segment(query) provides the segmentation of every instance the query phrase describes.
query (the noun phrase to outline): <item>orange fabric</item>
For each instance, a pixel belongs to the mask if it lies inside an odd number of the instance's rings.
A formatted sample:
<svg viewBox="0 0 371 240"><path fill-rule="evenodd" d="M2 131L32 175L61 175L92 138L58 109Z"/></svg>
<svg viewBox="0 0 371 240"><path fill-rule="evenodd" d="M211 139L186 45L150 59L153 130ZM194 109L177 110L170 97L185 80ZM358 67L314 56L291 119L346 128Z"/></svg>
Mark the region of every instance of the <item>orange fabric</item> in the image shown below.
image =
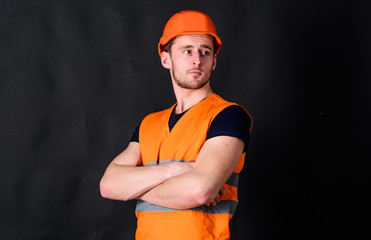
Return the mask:
<svg viewBox="0 0 371 240"><path fill-rule="evenodd" d="M169 132L168 122L174 106L166 110L148 115L141 123L139 134L139 140L143 165L150 163L174 159L191 161L195 161L206 139L208 130L213 120L222 110L231 105L234 104L226 101L216 94L213 94L195 105L184 114L180 120L176 123L171 132ZM138 221L136 239L140 240L159 239L163 240L186 239L190 239L195 240L200 239L229 239L229 220L233 214L215 214L190 210L180 210L167 212L137 212ZM222 200L229 200L238 201L237 194L237 188L226 184L224 184L228 194L222 195ZM234 172L239 173L243 166L245 154L242 154L241 158Z"/></svg>
<svg viewBox="0 0 371 240"><path fill-rule="evenodd" d="M146 226L137 229L136 236L136 240L225 240L230 239L229 222L233 215L229 214L206 214L202 212L188 211L178 211L176 212L141 212L137 213L138 222L138 226Z"/></svg>
<svg viewBox="0 0 371 240"><path fill-rule="evenodd" d="M238 201L237 191L237 187L232 186L225 184L224 183L224 187L226 190L226 194L220 196L221 200L231 200Z"/></svg>
<svg viewBox="0 0 371 240"><path fill-rule="evenodd" d="M163 48L170 40L179 35L186 34L209 34L215 38L218 43L219 47L216 51L216 55L218 53L222 44L220 39L217 34L216 28L213 22L210 17L206 14L199 11L191 10L185 10L180 12L173 15L168 21L164 28L163 35L160 40L158 47L160 57L163 50Z"/></svg>
<svg viewBox="0 0 371 240"><path fill-rule="evenodd" d="M243 153L243 154L240 161L238 163L234 171L234 172L239 173L240 173L244 165L245 159L245 157L246 153ZM251 132L251 128L250 126L250 130Z"/></svg>

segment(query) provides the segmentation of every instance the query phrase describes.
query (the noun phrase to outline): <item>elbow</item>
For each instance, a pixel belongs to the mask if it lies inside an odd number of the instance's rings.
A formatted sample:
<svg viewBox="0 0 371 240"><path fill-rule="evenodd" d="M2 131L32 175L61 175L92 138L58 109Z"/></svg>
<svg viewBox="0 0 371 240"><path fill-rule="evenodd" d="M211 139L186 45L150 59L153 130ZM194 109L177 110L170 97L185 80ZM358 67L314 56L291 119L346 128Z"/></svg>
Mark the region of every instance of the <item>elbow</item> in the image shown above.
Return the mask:
<svg viewBox="0 0 371 240"><path fill-rule="evenodd" d="M100 193L103 198L111 199L115 200L118 198L115 195L114 187L112 185L108 179L104 178L102 178L100 182Z"/></svg>
<svg viewBox="0 0 371 240"><path fill-rule="evenodd" d="M131 195L125 194L125 191L121 191L119 192L116 185L114 185L112 181L103 177L100 182L100 187L99 185L101 197L114 200L128 201L134 198L129 196Z"/></svg>
<svg viewBox="0 0 371 240"><path fill-rule="evenodd" d="M105 179L103 177L100 182L100 193L103 198L109 198L110 200L111 196L111 193L109 185Z"/></svg>
<svg viewBox="0 0 371 240"><path fill-rule="evenodd" d="M194 203L194 204L198 206L205 205L211 202L215 199L216 195L215 193L214 195L211 189L206 187L198 186L199 187L195 187L193 191L189 196L191 197L191 199L190 201Z"/></svg>

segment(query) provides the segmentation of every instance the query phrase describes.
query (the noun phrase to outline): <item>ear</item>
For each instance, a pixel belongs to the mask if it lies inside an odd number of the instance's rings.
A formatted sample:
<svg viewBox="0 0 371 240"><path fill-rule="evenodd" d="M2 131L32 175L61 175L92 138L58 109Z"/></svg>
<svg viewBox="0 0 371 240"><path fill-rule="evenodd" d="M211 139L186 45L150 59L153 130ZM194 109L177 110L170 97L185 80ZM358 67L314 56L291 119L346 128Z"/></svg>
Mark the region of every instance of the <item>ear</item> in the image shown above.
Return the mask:
<svg viewBox="0 0 371 240"><path fill-rule="evenodd" d="M164 51L161 54L161 62L164 68L169 69L171 69L172 68L170 54L168 52Z"/></svg>
<svg viewBox="0 0 371 240"><path fill-rule="evenodd" d="M215 54L214 53L213 64L212 70L214 70L216 67L217 58L217 54Z"/></svg>

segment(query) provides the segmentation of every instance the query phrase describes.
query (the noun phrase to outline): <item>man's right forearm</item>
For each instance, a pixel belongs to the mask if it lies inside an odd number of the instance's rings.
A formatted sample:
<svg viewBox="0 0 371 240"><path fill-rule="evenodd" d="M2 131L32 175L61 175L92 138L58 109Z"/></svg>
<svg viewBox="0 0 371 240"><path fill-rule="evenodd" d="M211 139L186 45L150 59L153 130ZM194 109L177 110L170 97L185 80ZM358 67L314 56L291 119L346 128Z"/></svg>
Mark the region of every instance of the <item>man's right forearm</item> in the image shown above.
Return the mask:
<svg viewBox="0 0 371 240"><path fill-rule="evenodd" d="M171 163L145 167L120 165L112 162L108 167L100 183L101 195L106 198L117 200L123 200L125 201L137 198L139 197L148 191L172 177L189 171L193 168L192 165L184 163Z"/></svg>

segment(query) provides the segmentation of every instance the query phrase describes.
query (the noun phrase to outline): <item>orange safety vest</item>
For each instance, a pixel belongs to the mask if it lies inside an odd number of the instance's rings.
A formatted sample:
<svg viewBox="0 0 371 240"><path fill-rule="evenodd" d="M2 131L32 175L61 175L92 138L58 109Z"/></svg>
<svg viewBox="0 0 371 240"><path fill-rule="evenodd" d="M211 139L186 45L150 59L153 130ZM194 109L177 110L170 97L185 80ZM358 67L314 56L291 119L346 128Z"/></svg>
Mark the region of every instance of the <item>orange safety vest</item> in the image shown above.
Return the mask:
<svg viewBox="0 0 371 240"><path fill-rule="evenodd" d="M230 239L229 221L232 217L238 202L237 194L238 176L244 164L245 153L243 153L238 163L231 176L224 186L228 193L221 196L221 201L215 207L211 206L200 206L195 208L183 210L167 208L151 204L145 201L139 200L136 208L137 223L136 240L204 240L219 239L221 240ZM216 94L213 94L195 105L187 111L175 125L170 132L168 123L170 116L175 105L168 109L148 115L141 123L139 133L139 140L141 153L144 166L156 165L174 161L179 161L184 162L191 161L195 161L206 139L209 127L215 117L224 109L229 106L235 104L226 101Z"/></svg>

